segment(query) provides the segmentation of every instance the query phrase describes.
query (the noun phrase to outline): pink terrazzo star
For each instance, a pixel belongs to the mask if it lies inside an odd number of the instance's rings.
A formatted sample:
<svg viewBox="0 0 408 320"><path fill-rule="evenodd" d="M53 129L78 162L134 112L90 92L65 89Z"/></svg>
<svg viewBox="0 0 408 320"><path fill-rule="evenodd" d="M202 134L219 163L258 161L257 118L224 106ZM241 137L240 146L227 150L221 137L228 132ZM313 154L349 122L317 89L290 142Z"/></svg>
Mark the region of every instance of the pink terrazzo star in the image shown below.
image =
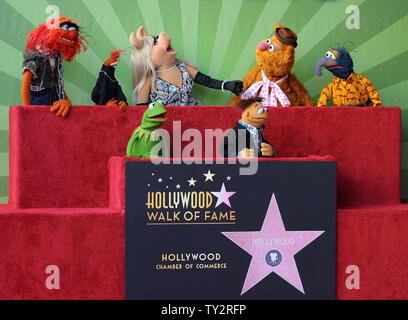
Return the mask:
<svg viewBox="0 0 408 320"><path fill-rule="evenodd" d="M236 193L237 192L227 192L225 186L225 185L223 182L220 192L211 192L213 195L217 197L217 202L215 207L217 207L223 203L224 203L230 207L231 207L231 205L229 199L230 197Z"/></svg>
<svg viewBox="0 0 408 320"><path fill-rule="evenodd" d="M274 272L304 294L305 294L294 256L298 252L304 248L321 235L325 231L286 231L282 219L276 199L273 193L261 230L260 231L246 232L223 232L224 235L251 255L252 257L251 261L243 287L241 294L243 294L262 280L271 273Z"/></svg>

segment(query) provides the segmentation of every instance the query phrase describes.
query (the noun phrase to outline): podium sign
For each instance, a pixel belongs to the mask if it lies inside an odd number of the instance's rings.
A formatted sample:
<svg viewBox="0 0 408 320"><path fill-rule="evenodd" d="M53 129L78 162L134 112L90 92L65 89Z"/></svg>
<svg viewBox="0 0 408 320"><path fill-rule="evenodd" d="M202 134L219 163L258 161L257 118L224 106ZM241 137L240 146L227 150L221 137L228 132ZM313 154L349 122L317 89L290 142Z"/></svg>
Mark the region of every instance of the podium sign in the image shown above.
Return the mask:
<svg viewBox="0 0 408 320"><path fill-rule="evenodd" d="M335 299L336 215L336 162L260 161L257 174L247 176L239 175L239 165L223 164L203 165L186 165L182 164L156 165L150 162L131 161L126 163L126 248L125 299L202 300L221 300L318 299Z"/></svg>

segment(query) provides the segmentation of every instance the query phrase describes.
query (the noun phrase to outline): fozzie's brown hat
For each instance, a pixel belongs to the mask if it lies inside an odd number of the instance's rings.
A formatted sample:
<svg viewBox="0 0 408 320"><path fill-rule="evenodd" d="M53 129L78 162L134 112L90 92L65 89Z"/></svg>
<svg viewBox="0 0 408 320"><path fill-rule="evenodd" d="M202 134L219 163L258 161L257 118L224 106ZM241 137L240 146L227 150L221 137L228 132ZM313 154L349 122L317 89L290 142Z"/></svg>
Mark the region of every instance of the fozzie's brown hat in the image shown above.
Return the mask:
<svg viewBox="0 0 408 320"><path fill-rule="evenodd" d="M275 34L278 39L283 43L288 45L292 45L295 49L296 48L298 44L297 41L297 36L295 32L288 28L281 28L279 27L275 29Z"/></svg>

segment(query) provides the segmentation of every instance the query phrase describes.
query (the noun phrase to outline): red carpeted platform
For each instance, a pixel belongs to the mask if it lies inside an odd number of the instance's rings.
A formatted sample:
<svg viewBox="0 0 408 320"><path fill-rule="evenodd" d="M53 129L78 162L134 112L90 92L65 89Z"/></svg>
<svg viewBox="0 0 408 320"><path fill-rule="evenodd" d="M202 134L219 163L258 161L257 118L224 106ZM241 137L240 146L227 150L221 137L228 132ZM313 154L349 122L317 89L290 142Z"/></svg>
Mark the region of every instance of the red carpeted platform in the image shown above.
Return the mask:
<svg viewBox="0 0 408 320"><path fill-rule="evenodd" d="M0 299L124 299L124 213L107 208L67 209L0 209ZM48 290L45 285L46 278L51 275L46 273L46 266L55 265L60 269L60 290Z"/></svg>
<svg viewBox="0 0 408 320"><path fill-rule="evenodd" d="M108 161L111 156L123 156L131 133L139 124L144 108L131 107L124 113L115 108L79 106L72 109L69 118L56 121L49 113L47 107L11 107L10 113L10 202L21 208L107 207L109 196ZM400 139L401 131L400 110L396 108L295 108L277 108L270 111L265 137L276 146L278 157L303 157L311 155L330 155L336 158L338 169L339 206L366 204L383 204L400 202ZM206 129L227 129L233 127L240 116L239 112L230 107L170 107L167 121L164 127L173 135L173 125L176 120L183 131L193 127L203 133ZM182 146L189 143L184 141Z"/></svg>
<svg viewBox="0 0 408 320"><path fill-rule="evenodd" d="M124 178L123 174L125 149L133 128L138 127L144 107L130 107L123 113L117 108L86 106L73 107L68 119L59 119L49 112L47 107L17 107L10 108L10 202L8 206L0 206L0 299L124 299ZM400 203L400 170L401 114L399 108L295 108L271 109L265 137L276 146L278 157L332 156L337 162L338 176L338 215L337 294L339 299L353 299L408 298L407 254L408 238L404 231L408 226L408 206ZM174 136L173 125L181 125L181 130L195 128L201 131L219 128L223 130L233 127L240 114L229 107L169 107L168 121L165 126ZM45 283L47 265L58 265L61 270L61 290L46 290ZM345 272L347 265L357 265L360 269L361 281L359 290L348 290L345 285L347 276Z"/></svg>

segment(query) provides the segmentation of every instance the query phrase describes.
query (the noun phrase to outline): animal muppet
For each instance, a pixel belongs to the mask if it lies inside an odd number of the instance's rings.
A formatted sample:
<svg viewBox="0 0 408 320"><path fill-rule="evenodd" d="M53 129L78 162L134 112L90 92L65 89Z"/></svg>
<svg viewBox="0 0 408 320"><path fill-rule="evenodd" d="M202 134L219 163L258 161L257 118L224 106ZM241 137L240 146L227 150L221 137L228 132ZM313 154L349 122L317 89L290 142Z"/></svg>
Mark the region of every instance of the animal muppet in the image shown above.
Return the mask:
<svg viewBox="0 0 408 320"><path fill-rule="evenodd" d="M307 106L313 106L314 102L303 85L291 71L295 61L295 49L298 45L297 40L297 36L291 29L286 28L279 24L274 25L274 36L260 42L256 49L256 59L257 65L247 73L243 80L244 84L244 92L240 97L236 96L232 97L229 105L237 105L241 99L247 99L259 96L263 99L263 105L272 107Z"/></svg>
<svg viewBox="0 0 408 320"><path fill-rule="evenodd" d="M262 105L262 98L257 97L245 100L241 100L236 107L240 109L242 113L242 116L233 129L229 131L223 141L221 152L226 158L233 158L237 157L242 158L267 157L274 157L276 153L274 147L267 141L263 137L262 133L265 129L264 124L268 117L268 109Z"/></svg>
<svg viewBox="0 0 408 320"><path fill-rule="evenodd" d="M127 99L123 92L121 87L115 77L115 68L119 63L121 54L123 54L124 50L119 50L116 48L114 48L109 57L104 63L102 67L96 84L92 92L92 101L98 105L106 105L110 106L115 105L119 105L122 111L126 110L127 106L128 106Z"/></svg>
<svg viewBox="0 0 408 320"><path fill-rule="evenodd" d="M354 66L353 61L348 51L342 48L331 48L326 53L326 57L318 60L315 65L315 72L317 76L322 76L321 68L324 67L334 75L332 82L327 85L322 91L317 106L326 106L329 100L333 97L333 102L335 106L358 106L362 107L367 106L381 106L381 100L378 92L371 82L363 75L355 73L353 69Z"/></svg>
<svg viewBox="0 0 408 320"><path fill-rule="evenodd" d="M66 17L62 17L42 24L32 31L27 36L28 40L24 54L23 67L22 100L24 105L52 105L50 112L56 112L57 116L66 117L72 105L70 100L64 90L63 65L63 60L70 62L82 51L87 50L87 42L85 36L76 22Z"/></svg>
<svg viewBox="0 0 408 320"><path fill-rule="evenodd" d="M135 129L128 143L126 155L129 157L151 158L151 151L158 143L162 143L161 148L161 153L159 152L158 156L168 157L167 141L163 140L158 131L160 127L167 119L166 115L167 111L160 102L154 102L149 105L143 115L141 125Z"/></svg>
<svg viewBox="0 0 408 320"><path fill-rule="evenodd" d="M131 59L131 66L133 86L133 95L134 103L145 105L151 101L160 101L163 105L170 106L178 106L201 105L201 102L192 96L193 82L213 89L228 90L237 95L242 92L242 81L222 81L214 79L196 70L197 67L193 64L177 58L177 51L172 47L170 35L162 31L158 36L148 36L143 26L140 26L137 32L130 35L130 42L133 47Z"/></svg>

